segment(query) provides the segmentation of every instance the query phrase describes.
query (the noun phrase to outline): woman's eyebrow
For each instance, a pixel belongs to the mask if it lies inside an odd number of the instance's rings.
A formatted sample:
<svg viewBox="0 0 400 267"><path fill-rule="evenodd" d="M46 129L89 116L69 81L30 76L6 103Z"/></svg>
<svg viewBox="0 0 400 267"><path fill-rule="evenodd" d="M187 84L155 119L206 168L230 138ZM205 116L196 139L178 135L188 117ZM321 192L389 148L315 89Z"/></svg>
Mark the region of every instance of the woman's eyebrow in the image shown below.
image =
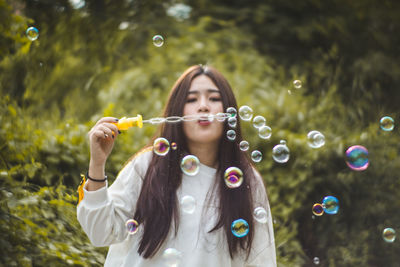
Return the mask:
<svg viewBox="0 0 400 267"><path fill-rule="evenodd" d="M216 89L207 89L206 91L209 93L219 93L220 95L220 91ZM198 94L200 93L199 90L192 90L187 93L189 94Z"/></svg>

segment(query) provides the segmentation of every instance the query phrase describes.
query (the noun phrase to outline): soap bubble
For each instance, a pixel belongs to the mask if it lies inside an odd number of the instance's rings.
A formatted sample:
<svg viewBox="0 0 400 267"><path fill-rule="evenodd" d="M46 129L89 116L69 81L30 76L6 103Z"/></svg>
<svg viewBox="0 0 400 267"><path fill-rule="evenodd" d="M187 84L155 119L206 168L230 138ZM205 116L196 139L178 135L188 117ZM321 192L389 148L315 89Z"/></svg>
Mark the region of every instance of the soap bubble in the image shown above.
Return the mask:
<svg viewBox="0 0 400 267"><path fill-rule="evenodd" d="M315 265L319 265L320 261L321 260L317 257L314 257L313 261Z"/></svg>
<svg viewBox="0 0 400 267"><path fill-rule="evenodd" d="M387 131L392 131L394 128L394 122L393 118L392 118L388 116L384 116L386 117L382 117L380 121L380 126L382 130Z"/></svg>
<svg viewBox="0 0 400 267"><path fill-rule="evenodd" d="M168 248L163 252L162 259L163 259L166 266L171 267L178 267L182 258L182 253L176 249L174 248Z"/></svg>
<svg viewBox="0 0 400 267"><path fill-rule="evenodd" d="M294 79L293 84L296 89L300 89L302 86L302 82L299 80L295 80Z"/></svg>
<svg viewBox="0 0 400 267"><path fill-rule="evenodd" d="M339 209L339 202L337 198L333 196L325 196L322 202L323 209L324 207L324 212L328 214L337 214Z"/></svg>
<svg viewBox="0 0 400 267"><path fill-rule="evenodd" d="M226 111L228 113L229 117L236 117L237 115L237 110L233 107L228 107Z"/></svg>
<svg viewBox="0 0 400 267"><path fill-rule="evenodd" d="M265 126L266 122L266 120L263 116L257 115L259 116L255 116L253 120L253 125L256 129L260 129L258 128Z"/></svg>
<svg viewBox="0 0 400 267"><path fill-rule="evenodd" d="M247 141L243 140L244 141L241 141L239 145L240 149L240 150L245 151L247 151L249 148L249 143Z"/></svg>
<svg viewBox="0 0 400 267"><path fill-rule="evenodd" d="M183 211L186 213L191 214L193 214L195 210L196 206L196 200L191 196L187 195L183 197L182 198L180 202L182 210Z"/></svg>
<svg viewBox="0 0 400 267"><path fill-rule="evenodd" d="M235 130L231 130L233 129L227 131L227 136L228 140L232 141L236 139L236 134Z"/></svg>
<svg viewBox="0 0 400 267"><path fill-rule="evenodd" d="M128 233L128 234L132 235L136 233L138 231L138 227L139 225L137 221L133 219L130 219L126 221L125 225L127 229Z"/></svg>
<svg viewBox="0 0 400 267"><path fill-rule="evenodd" d="M262 207L259 207L255 208L255 209L253 213L254 217L258 222L262 223L266 223L267 221L267 211Z"/></svg>
<svg viewBox="0 0 400 267"><path fill-rule="evenodd" d="M289 160L290 156L290 152L288 147L286 145L286 141L282 140L281 139L280 144L279 144L273 147L272 154L273 159L277 162L280 163L285 163Z"/></svg>
<svg viewBox="0 0 400 267"><path fill-rule="evenodd" d="M170 123L177 123L183 121L183 118L178 116L172 116L165 118L165 122Z"/></svg>
<svg viewBox="0 0 400 267"><path fill-rule="evenodd" d="M177 143L173 142L171 144L171 148L172 150L176 150L177 148Z"/></svg>
<svg viewBox="0 0 400 267"><path fill-rule="evenodd" d="M261 161L262 159L262 153L258 150L254 150L253 152L252 150L251 156L251 160L252 158L253 162L257 162L257 163Z"/></svg>
<svg viewBox="0 0 400 267"><path fill-rule="evenodd" d="M34 41L38 38L39 34L39 32L37 28L33 27L29 27L26 31L26 35L27 37L30 41Z"/></svg>
<svg viewBox="0 0 400 267"><path fill-rule="evenodd" d="M318 148L322 147L325 143L325 138L323 134L318 131L312 130L314 131L310 131L307 136L308 141L308 145L312 148Z"/></svg>
<svg viewBox="0 0 400 267"><path fill-rule="evenodd" d="M324 209L322 204L318 203L317 203L313 205L312 209L312 213L317 216L322 216L324 212Z"/></svg>
<svg viewBox="0 0 400 267"><path fill-rule="evenodd" d="M241 106L239 109L239 114L240 118L244 121L250 121L253 115L253 110L248 106Z"/></svg>
<svg viewBox="0 0 400 267"><path fill-rule="evenodd" d="M260 138L264 139L268 139L270 138L272 133L272 129L268 126L263 126L258 129L258 134Z"/></svg>
<svg viewBox="0 0 400 267"><path fill-rule="evenodd" d="M164 156L168 153L170 149L170 145L168 140L164 138L160 137L160 138L155 139L153 144L153 148L154 152L155 153L160 156Z"/></svg>
<svg viewBox="0 0 400 267"><path fill-rule="evenodd" d="M357 171L361 171L365 170L369 166L368 151L366 148L360 145L356 145L348 148L345 154L346 156L346 164L353 170Z"/></svg>
<svg viewBox="0 0 400 267"><path fill-rule="evenodd" d="M180 165L181 169L185 174L190 176L194 176L199 172L200 168L200 163L199 159L195 156L193 155L186 155L182 160Z"/></svg>
<svg viewBox="0 0 400 267"><path fill-rule="evenodd" d="M239 168L235 167L230 167L226 169L224 175L224 179L225 183L228 188L236 188L240 186L242 184L243 180L243 173Z"/></svg>
<svg viewBox="0 0 400 267"><path fill-rule="evenodd" d="M393 243L395 241L396 237L396 233L394 229L392 228L385 228L383 231L382 235L385 242L389 243Z"/></svg>
<svg viewBox="0 0 400 267"><path fill-rule="evenodd" d="M153 38L153 43L156 47L160 47L163 46L164 42L164 38L160 35L155 35Z"/></svg>
<svg viewBox="0 0 400 267"><path fill-rule="evenodd" d="M245 236L248 234L249 230L249 226L247 222L243 219L238 219L233 222L231 226L231 230L232 232L235 236L240 238Z"/></svg>
<svg viewBox="0 0 400 267"><path fill-rule="evenodd" d="M225 113L217 113L215 116L215 117L217 120L217 121L221 122L225 121L225 119L229 116Z"/></svg>
<svg viewBox="0 0 400 267"><path fill-rule="evenodd" d="M236 117L229 117L228 120L228 125L232 128L236 128L237 122L237 121Z"/></svg>

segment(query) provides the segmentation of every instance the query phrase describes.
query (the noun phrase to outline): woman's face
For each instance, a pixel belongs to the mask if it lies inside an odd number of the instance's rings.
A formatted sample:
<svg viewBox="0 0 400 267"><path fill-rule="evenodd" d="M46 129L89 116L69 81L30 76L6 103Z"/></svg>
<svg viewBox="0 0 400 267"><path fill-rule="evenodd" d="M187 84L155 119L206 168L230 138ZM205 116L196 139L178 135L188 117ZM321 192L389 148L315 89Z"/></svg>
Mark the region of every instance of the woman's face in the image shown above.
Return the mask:
<svg viewBox="0 0 400 267"><path fill-rule="evenodd" d="M217 87L207 75L201 75L193 79L189 91L183 111L183 116L192 115L202 115L215 114L223 112L223 105L219 89ZM191 121L185 121L183 124L183 130L189 145L192 144L218 143L223 133L223 123L215 119L211 122L205 118L203 119L198 119Z"/></svg>

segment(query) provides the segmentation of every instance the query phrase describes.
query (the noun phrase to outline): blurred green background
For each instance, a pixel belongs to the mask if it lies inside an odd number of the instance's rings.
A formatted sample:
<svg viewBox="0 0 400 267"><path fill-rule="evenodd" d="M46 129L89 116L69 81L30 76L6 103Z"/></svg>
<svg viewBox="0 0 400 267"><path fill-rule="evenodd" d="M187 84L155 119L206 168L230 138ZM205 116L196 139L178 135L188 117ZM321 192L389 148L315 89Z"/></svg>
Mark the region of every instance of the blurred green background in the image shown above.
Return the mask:
<svg viewBox="0 0 400 267"><path fill-rule="evenodd" d="M89 152L86 134L96 120L105 115L118 117L142 114L145 119L160 115L168 93L177 77L189 66L195 64L209 64L220 70L231 82L240 105L250 105L256 115L264 116L273 132L270 140L260 139L251 123L243 122L243 131L251 150L258 149L263 153L263 160L256 165L265 179L273 215L278 261L278 266L400 266L400 237L391 244L382 239L382 230L390 226L400 234L400 137L399 132L400 110L400 2L395 0L305 0L301 1L279 0L249 1L199 0L178 1L170 0L0 0L0 222L0 266L102 266L107 249L92 247L76 219L77 186L88 165ZM121 135L107 164L107 173L112 181L125 161L147 143L156 131L154 126L145 125L142 129L131 129ZM345 163L345 152L351 145L364 145L369 151L370 166L363 172L352 171ZM334 215L312 216L311 207L328 195L336 196L340 202L339 214ZM283 165L272 160L272 148L282 139L286 140L290 151L290 160ZM317 150L307 146L307 132L317 130L325 134L326 144ZM391 131L382 131L379 122L383 116L392 116L396 127ZM31 42L24 33L31 25L39 30L39 38ZM160 48L152 44L152 37L157 34L163 35L165 42ZM302 80L302 87L297 89L292 85L295 79Z"/></svg>

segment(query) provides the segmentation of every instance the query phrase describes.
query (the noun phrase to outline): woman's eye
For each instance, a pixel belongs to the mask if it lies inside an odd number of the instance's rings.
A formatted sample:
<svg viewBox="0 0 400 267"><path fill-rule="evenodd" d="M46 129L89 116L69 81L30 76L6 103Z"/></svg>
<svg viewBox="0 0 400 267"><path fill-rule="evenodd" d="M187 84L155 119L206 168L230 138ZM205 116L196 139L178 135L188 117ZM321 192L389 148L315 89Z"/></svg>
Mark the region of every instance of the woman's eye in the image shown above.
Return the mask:
<svg viewBox="0 0 400 267"><path fill-rule="evenodd" d="M213 97L209 99L212 101L215 102L221 101L221 98L219 97Z"/></svg>
<svg viewBox="0 0 400 267"><path fill-rule="evenodd" d="M186 102L189 103L197 101L196 100L196 98L188 98Z"/></svg>

